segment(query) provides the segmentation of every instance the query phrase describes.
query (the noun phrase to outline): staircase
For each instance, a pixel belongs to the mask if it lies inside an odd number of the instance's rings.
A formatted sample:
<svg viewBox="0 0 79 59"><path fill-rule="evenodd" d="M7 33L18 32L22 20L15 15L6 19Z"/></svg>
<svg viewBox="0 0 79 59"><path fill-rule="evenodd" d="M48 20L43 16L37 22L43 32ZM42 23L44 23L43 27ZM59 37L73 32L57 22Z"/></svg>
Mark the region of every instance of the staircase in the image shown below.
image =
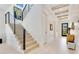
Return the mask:
<svg viewBox="0 0 79 59"><path fill-rule="evenodd" d="M26 32L26 34L25 38L26 36L25 41L25 48L24 53L27 53L40 46L39 45L36 41L35 41L30 33ZM16 27L16 36L18 44L20 47L20 49L23 49L23 29L21 25L19 24L17 24Z"/></svg>
<svg viewBox="0 0 79 59"><path fill-rule="evenodd" d="M6 23L9 24L9 25L13 32L16 38L16 41L20 50L21 50L25 53L27 53L40 46L39 45L37 42L37 40L36 42L30 33L28 33L28 31L24 29L22 25L20 24L22 23L17 23L17 19L13 18L15 17L9 13L7 17L8 17L8 21L10 21ZM28 10L27 7L32 5L25 6L25 9L22 11L24 12L23 15L23 19L27 14L26 10L27 11L29 12L31 8ZM25 30L25 32L23 31ZM23 34L25 33L25 35ZM25 46L25 50L24 48ZM5 18L5 20L6 20L6 19ZM21 22L22 22L22 21L21 20ZM24 38L25 38L25 39L24 40Z"/></svg>
<svg viewBox="0 0 79 59"><path fill-rule="evenodd" d="M38 47L39 47L39 45L33 38L30 33L26 33L26 46L25 53L27 53Z"/></svg>

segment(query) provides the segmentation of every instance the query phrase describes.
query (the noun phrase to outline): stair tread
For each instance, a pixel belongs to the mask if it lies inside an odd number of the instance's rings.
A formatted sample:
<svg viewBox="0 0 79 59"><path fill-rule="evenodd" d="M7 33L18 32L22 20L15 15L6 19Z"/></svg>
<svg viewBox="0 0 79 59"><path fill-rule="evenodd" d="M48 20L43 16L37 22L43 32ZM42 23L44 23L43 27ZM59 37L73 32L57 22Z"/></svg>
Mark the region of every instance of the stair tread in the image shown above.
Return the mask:
<svg viewBox="0 0 79 59"><path fill-rule="evenodd" d="M25 43L25 47L26 47L25 51L28 52L39 46L39 45L33 38L31 34L26 31L25 35L26 33L25 39L26 39ZM23 48L23 29L19 24L15 26L18 26L16 28L16 32L18 33L15 34L18 42L18 44L22 50ZM19 31L19 29L20 29L20 30Z"/></svg>
<svg viewBox="0 0 79 59"><path fill-rule="evenodd" d="M27 43L26 42L26 47L28 47L34 44L37 44L37 42L35 41Z"/></svg>
<svg viewBox="0 0 79 59"><path fill-rule="evenodd" d="M33 40L33 38L28 38L27 37L26 42Z"/></svg>
<svg viewBox="0 0 79 59"><path fill-rule="evenodd" d="M34 40L29 40L31 41L26 41L26 44L28 44L36 41Z"/></svg>
<svg viewBox="0 0 79 59"><path fill-rule="evenodd" d="M28 47L26 47L26 52L28 52L39 46L37 43L35 44L34 44Z"/></svg>
<svg viewBox="0 0 79 59"><path fill-rule="evenodd" d="M26 38L32 38L32 36L27 36L26 34Z"/></svg>

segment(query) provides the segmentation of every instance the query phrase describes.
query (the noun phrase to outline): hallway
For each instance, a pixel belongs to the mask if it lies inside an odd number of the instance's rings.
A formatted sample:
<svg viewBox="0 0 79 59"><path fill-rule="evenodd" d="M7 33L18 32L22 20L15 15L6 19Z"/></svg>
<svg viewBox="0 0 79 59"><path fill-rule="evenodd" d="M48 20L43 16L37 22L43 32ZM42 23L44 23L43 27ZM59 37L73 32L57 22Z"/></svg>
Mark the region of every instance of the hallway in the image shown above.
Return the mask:
<svg viewBox="0 0 79 59"><path fill-rule="evenodd" d="M9 46L5 44L3 44L1 46L1 50L2 52L0 53L18 53L17 51L12 48L10 48L13 47L19 51L21 51L25 53L25 54L29 53L42 54L46 53L45 54L53 53L51 54L72 54L79 53L78 51L79 47L79 42L78 40L79 36L78 32L79 33L79 5L67 4L58 5L60 4L53 4L39 5L25 4L21 4L24 5L21 9L20 7L20 3L19 6L16 5L18 4L13 5L9 6L7 4L6 8L8 8L7 12L5 8L3 8L5 10L5 14L3 10L3 12L5 16L0 18L5 18L4 21L0 20L3 21L0 23L2 23L0 28L2 29L0 30L1 34L0 37L2 38L2 42L5 43L3 42L10 44L11 46L12 47ZM76 47L77 45L75 52L74 50L69 50L67 46L67 43L67 42L69 42L74 43L72 44L77 44ZM69 37L69 41L68 41L67 37L68 38ZM71 47L72 49L72 45L69 45L71 46L70 49ZM74 47L75 50L75 45L73 45ZM67 40L67 41L66 43L66 38ZM6 5L1 5L4 6ZM5 20L5 23L2 22L4 22ZM10 8L8 7L10 6ZM29 7L30 5L30 9ZM70 37L68 36L72 36ZM1 8L3 7L0 7ZM5 26L2 26L3 25ZM76 43L75 42L76 40Z"/></svg>
<svg viewBox="0 0 79 59"><path fill-rule="evenodd" d="M77 53L75 54L79 53L78 51L79 51L79 50L74 50L70 50L67 48L66 39L65 37L60 38L62 39L57 39L50 44L51 45L45 45L47 46L40 47L35 50L34 50L29 53L38 54L74 54Z"/></svg>

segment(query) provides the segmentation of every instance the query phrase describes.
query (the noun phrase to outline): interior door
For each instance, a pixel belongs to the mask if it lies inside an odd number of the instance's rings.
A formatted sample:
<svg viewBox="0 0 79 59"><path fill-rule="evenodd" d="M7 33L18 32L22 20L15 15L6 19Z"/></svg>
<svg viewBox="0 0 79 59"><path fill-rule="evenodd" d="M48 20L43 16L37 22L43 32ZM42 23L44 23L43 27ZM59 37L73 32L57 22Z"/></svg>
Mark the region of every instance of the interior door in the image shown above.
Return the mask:
<svg viewBox="0 0 79 59"><path fill-rule="evenodd" d="M62 36L67 36L68 30L68 23L62 23Z"/></svg>

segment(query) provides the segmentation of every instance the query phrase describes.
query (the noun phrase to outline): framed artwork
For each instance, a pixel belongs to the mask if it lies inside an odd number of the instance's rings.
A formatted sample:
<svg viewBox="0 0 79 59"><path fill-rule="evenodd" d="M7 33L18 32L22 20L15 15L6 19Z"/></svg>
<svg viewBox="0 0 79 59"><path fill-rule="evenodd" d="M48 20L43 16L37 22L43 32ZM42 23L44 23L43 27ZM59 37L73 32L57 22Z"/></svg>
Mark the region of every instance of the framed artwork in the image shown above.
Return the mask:
<svg viewBox="0 0 79 59"><path fill-rule="evenodd" d="M14 7L14 18L16 18L18 20L22 20L22 10L20 8L16 7Z"/></svg>
<svg viewBox="0 0 79 59"><path fill-rule="evenodd" d="M50 24L50 31L54 30L53 29L53 24Z"/></svg>
<svg viewBox="0 0 79 59"><path fill-rule="evenodd" d="M68 23L62 23L62 36L67 36L68 32Z"/></svg>

